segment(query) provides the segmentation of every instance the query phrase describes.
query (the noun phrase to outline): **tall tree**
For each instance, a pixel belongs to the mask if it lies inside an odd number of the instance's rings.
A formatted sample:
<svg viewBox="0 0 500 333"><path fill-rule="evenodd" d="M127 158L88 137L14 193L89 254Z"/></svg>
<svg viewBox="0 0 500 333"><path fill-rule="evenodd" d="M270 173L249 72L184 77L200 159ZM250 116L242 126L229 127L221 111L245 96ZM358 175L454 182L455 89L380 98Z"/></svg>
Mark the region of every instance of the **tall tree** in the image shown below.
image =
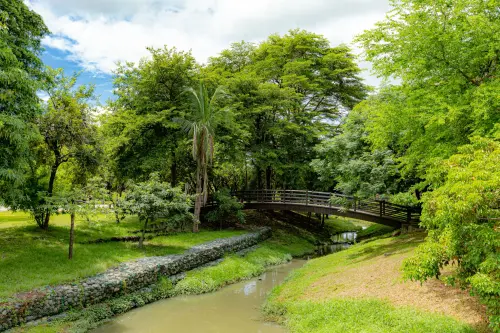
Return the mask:
<svg viewBox="0 0 500 333"><path fill-rule="evenodd" d="M103 118L103 131L106 136L112 170L116 179L122 179L145 180L151 172L159 172L162 179L168 179L174 186L186 177L186 168L182 166L186 162L185 149L187 145L186 138L179 125L172 120L177 117L182 118L189 109L189 101L182 95L186 87L194 85L198 66L191 53L179 51L174 48L165 47L158 49L149 48L152 57L142 59L138 64L128 63L120 65L115 73L115 90L118 97L116 101L110 103L110 113Z"/></svg>
<svg viewBox="0 0 500 333"><path fill-rule="evenodd" d="M315 148L319 158L315 159L311 164L318 175L321 185L328 190L335 189L343 193L356 196L361 198L372 197L376 195L387 195L399 192L398 184L399 174L393 153L389 150L373 149L367 138L365 126L366 116L363 112L363 101L350 113L342 127L342 133L330 139L324 140Z"/></svg>
<svg viewBox="0 0 500 333"><path fill-rule="evenodd" d="M373 29L365 32L357 39L365 48L368 60L372 61L376 72L387 78L397 78L400 84L383 89L380 94L371 98L371 109L367 124L370 140L377 146L392 146L401 163L404 177L414 176L423 180L418 188L427 190L423 197L422 225L430 231L425 243L417 250L417 256L407 261L405 265L406 277L423 281L432 276L439 276L442 268L453 263L458 267L447 279L471 286L473 291L481 296L490 310L492 327L498 331L500 322L499 281L500 263L498 255L499 242L498 221L498 132L500 121L498 90L500 86L500 14L498 1L478 0L393 0L393 11Z"/></svg>
<svg viewBox="0 0 500 333"><path fill-rule="evenodd" d="M459 146L468 143L470 134L491 135L496 123L500 122L498 95L500 62L500 15L497 1L470 0L444 1L393 0L393 9L386 20L379 22L374 29L365 32L357 39L366 51L367 60L371 61L376 73L386 78L394 78L400 81L400 85L387 87L377 96L372 97L372 113L367 123L372 141L380 147L390 146L400 158L403 174L425 180L428 168L454 154Z"/></svg>
<svg viewBox="0 0 500 333"><path fill-rule="evenodd" d="M189 88L187 92L191 98L192 104L191 113L188 119L178 119L187 133L188 132L192 138L192 152L193 158L196 163L196 197L194 214L195 218L193 226L193 232L198 232L198 228L201 208L206 204L208 196L208 165L212 162L214 154L214 140L216 127L220 119L219 115L220 111L216 104L218 99L222 93L222 88L218 87L212 95L210 96L204 84L201 81L199 87L196 91L194 88Z"/></svg>
<svg viewBox="0 0 500 333"><path fill-rule="evenodd" d="M247 135L243 144L247 154L243 157L251 162L256 173L253 178L254 185L260 188L285 187L311 187L314 175L309 164L315 154L313 148L322 137L335 131L336 126L332 126L345 112L366 96L366 88L358 76L359 70L349 49L344 46L332 47L324 37L305 31L293 30L283 36L273 35L257 46L247 43L232 44L231 49L223 51L219 57L211 58L208 68L222 77L222 84L226 85L233 98L233 108Z"/></svg>
<svg viewBox="0 0 500 333"><path fill-rule="evenodd" d="M61 69L54 70L48 69L51 76L51 84L48 90L49 98L44 111L38 121L39 130L43 140L38 168L43 168L46 164L49 168L48 181L43 197L51 197L54 193L54 189L57 173L61 165L70 161L78 162L80 171L89 166L96 166L99 162L101 149L97 134L97 128L93 118L94 104L94 87L83 85L76 87L77 75L66 77ZM40 202L34 199L30 207L37 223L42 229L47 229L49 225L51 212L50 208L43 208L44 199L42 197Z"/></svg>
<svg viewBox="0 0 500 333"><path fill-rule="evenodd" d="M39 99L36 93L40 87L44 77L43 72L43 64L39 57L41 52L41 39L49 32L40 16L34 12L21 0L0 0L0 194L0 200L7 200L13 189L22 182L24 173L30 153L30 141L36 137L36 131L34 127L34 120L41 110L39 106Z"/></svg>

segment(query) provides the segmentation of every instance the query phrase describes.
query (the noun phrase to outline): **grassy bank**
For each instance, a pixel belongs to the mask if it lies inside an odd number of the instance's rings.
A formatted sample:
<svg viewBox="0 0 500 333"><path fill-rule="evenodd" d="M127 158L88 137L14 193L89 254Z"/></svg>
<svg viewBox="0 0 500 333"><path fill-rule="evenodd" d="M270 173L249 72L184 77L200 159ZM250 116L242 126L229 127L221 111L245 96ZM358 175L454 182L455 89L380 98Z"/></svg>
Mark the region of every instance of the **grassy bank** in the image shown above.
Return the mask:
<svg viewBox="0 0 500 333"><path fill-rule="evenodd" d="M129 218L117 225L112 218L102 217L91 223L78 219L75 234L74 259L70 261L67 257L69 234L69 216L65 215L55 216L52 227L47 231L40 230L33 222L29 220L29 215L21 213L0 212L0 299L11 296L16 293L30 290L37 287L59 284L80 279L100 273L123 262L146 256L164 255L181 253L193 246L219 238L231 237L245 233L245 231L202 231L196 234L190 233L182 233L174 235L156 237L146 242L144 249L139 249L136 242L116 242L92 244L85 244L85 242L103 238L130 236L132 231L138 230L140 226L136 218Z"/></svg>
<svg viewBox="0 0 500 333"><path fill-rule="evenodd" d="M271 318L282 321L293 332L426 332L457 332L488 332L484 308L465 291L445 286L441 281L435 280L422 284L402 281L400 269L402 260L410 255L423 238L424 234L413 234L394 238L379 239L356 245L345 251L310 261L302 268L294 272L286 282L273 291L265 307L265 311Z"/></svg>
<svg viewBox="0 0 500 333"><path fill-rule="evenodd" d="M19 327L11 331L17 333L37 333L86 332L98 326L110 318L154 301L179 295L185 295L200 294L215 291L226 285L257 276L263 273L267 267L288 262L293 256L301 256L314 251L314 245L297 235L291 234L278 228L273 234L272 238L262 243L254 250L242 256L234 255L229 255L220 263L214 266L194 270L187 273L186 277L174 286L166 278L149 291L132 293L82 310L71 312L67 318L35 326Z"/></svg>

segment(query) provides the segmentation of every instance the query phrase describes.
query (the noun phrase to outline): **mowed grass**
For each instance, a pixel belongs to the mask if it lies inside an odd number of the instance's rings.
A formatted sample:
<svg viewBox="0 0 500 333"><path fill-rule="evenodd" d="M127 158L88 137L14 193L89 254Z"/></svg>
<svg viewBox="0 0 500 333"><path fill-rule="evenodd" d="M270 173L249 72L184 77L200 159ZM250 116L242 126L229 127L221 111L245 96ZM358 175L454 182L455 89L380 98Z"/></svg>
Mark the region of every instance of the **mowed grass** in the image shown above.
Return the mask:
<svg viewBox="0 0 500 333"><path fill-rule="evenodd" d="M363 226L365 226L365 223L360 223L361 221L330 215L325 221L325 226L329 231L332 235L347 232L361 231ZM370 222L365 222L368 224Z"/></svg>
<svg viewBox="0 0 500 333"><path fill-rule="evenodd" d="M0 219L2 227L0 231L0 299L9 297L16 293L47 285L53 285L77 280L100 273L123 262L146 256L156 256L181 253L193 246L219 238L231 237L245 233L245 231L202 231L196 234L188 233L156 237L146 242L144 249L139 249L136 242L112 242L93 244L82 244L91 240L116 236L131 236L131 231L138 230L140 225L136 218L129 218L119 224L115 223L112 218L106 219L103 215L95 222L89 223L83 220L77 220L75 235L74 256L73 260L67 260L69 235L69 215L59 215L55 217L48 231L40 230L35 223L29 220L29 215L20 213L0 212Z"/></svg>
<svg viewBox="0 0 500 333"><path fill-rule="evenodd" d="M423 283L403 282L400 269L402 260L412 254L415 248L424 238L424 234L413 234L394 238L379 239L358 244L344 251L309 261L305 266L293 272L284 284L274 289L264 307L264 311L270 318L283 322L292 333L299 332L340 332L344 333L353 332L381 333L391 332L442 333L488 332L484 309L475 298L457 288L448 287L438 280Z"/></svg>

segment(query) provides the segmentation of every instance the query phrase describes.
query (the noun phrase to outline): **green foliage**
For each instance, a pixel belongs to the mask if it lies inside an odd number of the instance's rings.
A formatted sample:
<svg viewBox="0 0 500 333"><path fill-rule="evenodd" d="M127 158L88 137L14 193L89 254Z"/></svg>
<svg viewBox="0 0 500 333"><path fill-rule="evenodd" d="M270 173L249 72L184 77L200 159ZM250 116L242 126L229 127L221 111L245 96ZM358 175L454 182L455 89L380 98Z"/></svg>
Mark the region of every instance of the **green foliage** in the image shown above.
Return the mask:
<svg viewBox="0 0 500 333"><path fill-rule="evenodd" d="M220 109L217 108L217 102L223 92L222 87L218 87L210 96L205 85L201 81L198 90L189 87L186 92L188 93L191 100L191 112L186 119L177 119L184 129L192 138L192 156L197 165L196 174L196 197L194 213L195 218L193 228L194 233L198 231L198 224L200 220L200 213L201 207L205 205L208 199L208 194L209 190L208 183L208 168L214 158L215 130L218 124L222 121Z"/></svg>
<svg viewBox="0 0 500 333"><path fill-rule="evenodd" d="M325 221L325 228L329 230L330 234L333 235L339 234L344 232L361 231L362 227L359 225L361 221L346 219L348 218L339 217L330 215ZM362 224L371 224L368 222L362 222Z"/></svg>
<svg viewBox="0 0 500 333"><path fill-rule="evenodd" d="M371 97L367 103L370 119L367 125L371 141L378 147L391 147L402 163L402 171L406 178L425 179L428 168L454 154L459 146L468 143L470 134L491 135L495 125L500 119L496 111L500 68L498 64L500 44L496 37L500 32L500 23L497 1L468 0L446 1L426 1L402 0L393 2L394 7L387 19L378 23L376 28L365 32L357 40L365 49L367 60L372 61L376 73L387 78L398 78L402 85L384 88L379 95Z"/></svg>
<svg viewBox="0 0 500 333"><path fill-rule="evenodd" d="M232 197L229 190L225 189L218 191L213 194L213 199L218 206L206 214L206 219L211 222L220 222L221 224L228 219L235 218L241 223L245 223L245 216L243 210L243 204L239 202L236 197Z"/></svg>
<svg viewBox="0 0 500 333"><path fill-rule="evenodd" d="M1 0L0 5L0 194L0 202L18 193L12 193L14 186L22 183L24 179L24 170L31 158L30 143L37 137L33 122L40 111L37 90L41 87L44 76L42 73L43 65L39 57L41 53L41 40L49 32L40 16L33 11L21 0Z"/></svg>
<svg viewBox="0 0 500 333"><path fill-rule="evenodd" d="M418 200L414 194L407 192L401 192L396 194L389 197L389 202L395 204L406 206L417 207L420 205L420 201Z"/></svg>
<svg viewBox="0 0 500 333"><path fill-rule="evenodd" d="M97 132L97 125L92 115L96 107L92 103L95 98L93 86L82 85L76 86L77 74L67 78L61 69L54 70L49 68L46 73L50 79L47 89L49 99L37 121L38 130L41 136L41 141L32 149L38 156L31 164L28 174L28 181L20 191L22 192L21 199L9 203L15 209L27 210L31 212L37 224L44 229L48 228L51 214L50 199L54 194L55 190L68 193L73 191L72 186L85 184L90 174L96 171L100 161L102 150L101 144ZM65 164L69 164L66 175L66 183L56 188L56 178L60 167Z"/></svg>
<svg viewBox="0 0 500 333"><path fill-rule="evenodd" d="M148 219L153 223L160 217L170 218L171 220L184 219L189 216L189 210L191 206L191 200L190 196L185 195L181 189L172 187L170 184L160 182L158 174L152 174L148 181L131 185L129 190L126 194L124 206L130 214L137 215L141 221Z"/></svg>
<svg viewBox="0 0 500 333"><path fill-rule="evenodd" d="M149 48L150 57L142 59L138 64L128 63L120 64L116 70L114 83L117 100L110 103L110 111L102 117L102 130L105 136L109 158L108 165L110 173L114 179L122 183L128 179L143 181L151 172L160 172L161 178L169 181L173 186L177 186L179 182L188 179L192 166L189 157L189 146L179 125L173 118L184 118L185 113L189 111L189 100L184 94L186 87L194 85L198 66L190 52L184 52L165 47L158 49Z"/></svg>
<svg viewBox="0 0 500 333"><path fill-rule="evenodd" d="M461 283L470 285L473 292L479 295L489 307L492 327L497 328L500 320L500 263L498 250L500 246L500 235L499 230L500 211L498 205L500 201L500 172L498 166L500 162L500 143L494 139L474 138L471 145L461 146L459 153L447 160L445 164L433 170L431 174L434 178L435 190L424 195L424 209L421 224L429 230L429 236L426 241L419 249L415 257L406 261L404 266L407 278L424 281L431 277L438 277L443 266L457 264L455 279Z"/></svg>
<svg viewBox="0 0 500 333"><path fill-rule="evenodd" d="M353 110L342 127L343 133L330 139L323 141L315 148L320 158L313 160L311 164L318 176L325 189L334 188L343 193L363 198L392 193L396 191L399 174L392 152L388 150L372 150L370 144L367 140L367 135L365 127L366 116L358 110Z"/></svg>
<svg viewBox="0 0 500 333"><path fill-rule="evenodd" d="M279 187L295 188L312 186L315 178L309 164L314 155L313 147L321 137L336 130L332 123L338 120L343 111L351 108L365 96L366 90L358 76L359 70L349 49L345 46L331 47L324 37L307 31L293 30L284 35L273 35L257 46L249 43L236 43L216 57L212 58L204 74L209 78L223 76L215 82L228 87L229 101L243 132L235 138L236 143L247 154L239 157L247 163L247 158L251 162L245 182L246 187L268 188Z"/></svg>
<svg viewBox="0 0 500 333"><path fill-rule="evenodd" d="M152 174L149 180L147 181L131 185L129 190L126 194L123 204L124 209L130 214L137 215L140 221L144 222L142 230L142 236L139 242L139 247L143 246L144 235L149 223L153 224L160 218L166 219L168 223L178 225L192 218L192 214L189 211L191 207L191 197L185 194L180 188L172 187L170 184L161 182L158 174Z"/></svg>

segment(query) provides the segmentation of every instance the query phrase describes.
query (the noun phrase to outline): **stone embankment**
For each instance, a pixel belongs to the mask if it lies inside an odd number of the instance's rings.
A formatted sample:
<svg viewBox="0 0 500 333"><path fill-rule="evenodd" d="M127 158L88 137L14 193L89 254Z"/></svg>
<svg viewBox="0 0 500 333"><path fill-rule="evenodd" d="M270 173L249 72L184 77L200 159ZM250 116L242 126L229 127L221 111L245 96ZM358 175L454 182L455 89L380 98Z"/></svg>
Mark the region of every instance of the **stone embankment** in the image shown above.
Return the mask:
<svg viewBox="0 0 500 333"><path fill-rule="evenodd" d="M220 239L193 247L183 254L157 257L147 257L122 264L103 273L75 283L41 288L25 293L16 295L16 298L4 303L0 303L0 331L41 318L58 314L76 308L81 308L136 291L153 284L163 277L172 277L183 272L188 271L224 257L224 253L233 253L249 248L270 237L272 229L262 228L255 232L226 239Z"/></svg>

